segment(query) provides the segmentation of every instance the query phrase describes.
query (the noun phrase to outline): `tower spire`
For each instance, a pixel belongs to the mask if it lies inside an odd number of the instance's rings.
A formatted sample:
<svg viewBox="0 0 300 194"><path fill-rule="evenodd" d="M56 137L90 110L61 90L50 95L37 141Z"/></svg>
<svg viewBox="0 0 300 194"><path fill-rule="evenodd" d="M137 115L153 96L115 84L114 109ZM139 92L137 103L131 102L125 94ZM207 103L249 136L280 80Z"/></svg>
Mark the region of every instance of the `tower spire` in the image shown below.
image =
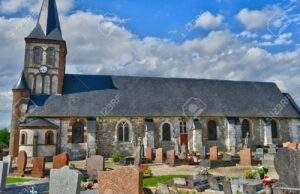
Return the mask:
<svg viewBox="0 0 300 194"><path fill-rule="evenodd" d="M62 35L61 31L59 18L57 9L56 2L55 0L43 0L42 6L39 15L38 21L36 26L28 37L29 38L47 39L62 40Z"/></svg>

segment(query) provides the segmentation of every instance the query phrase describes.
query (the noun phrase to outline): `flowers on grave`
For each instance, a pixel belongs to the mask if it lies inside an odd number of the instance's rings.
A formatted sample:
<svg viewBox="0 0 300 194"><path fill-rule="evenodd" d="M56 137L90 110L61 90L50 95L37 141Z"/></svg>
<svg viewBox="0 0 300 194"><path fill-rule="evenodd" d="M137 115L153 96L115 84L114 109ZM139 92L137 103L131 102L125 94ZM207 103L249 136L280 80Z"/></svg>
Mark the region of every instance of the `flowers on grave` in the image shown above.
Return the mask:
<svg viewBox="0 0 300 194"><path fill-rule="evenodd" d="M255 179L256 173L256 171L254 170L245 170L244 173L244 177L247 179Z"/></svg>
<svg viewBox="0 0 300 194"><path fill-rule="evenodd" d="M259 167L255 169L249 170L244 171L244 177L247 179L263 179L268 172L268 168L266 168L262 166Z"/></svg>
<svg viewBox="0 0 300 194"><path fill-rule="evenodd" d="M271 177L265 176L264 177L262 180L262 184L265 186L269 186L270 187L278 181L274 179L269 178Z"/></svg>
<svg viewBox="0 0 300 194"><path fill-rule="evenodd" d="M268 172L269 171L268 168L264 167L265 166L261 166L257 168L256 171L257 176L261 179L263 179Z"/></svg>
<svg viewBox="0 0 300 194"><path fill-rule="evenodd" d="M209 174L208 170L209 172L209 168L201 168L200 171L200 175L201 175L205 176Z"/></svg>
<svg viewBox="0 0 300 194"><path fill-rule="evenodd" d="M150 167L148 165L140 164L139 167L142 171L144 175L148 176L152 176L152 171Z"/></svg>

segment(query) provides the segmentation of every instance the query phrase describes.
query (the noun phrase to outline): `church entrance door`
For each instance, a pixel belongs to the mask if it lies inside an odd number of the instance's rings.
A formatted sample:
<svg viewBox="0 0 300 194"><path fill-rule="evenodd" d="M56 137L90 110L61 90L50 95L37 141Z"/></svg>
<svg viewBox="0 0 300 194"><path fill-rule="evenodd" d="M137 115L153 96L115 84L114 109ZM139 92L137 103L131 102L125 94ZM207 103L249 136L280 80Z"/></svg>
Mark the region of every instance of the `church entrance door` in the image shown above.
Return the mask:
<svg viewBox="0 0 300 194"><path fill-rule="evenodd" d="M188 134L186 133L181 133L180 136L180 145L184 145L182 144L187 145L188 145Z"/></svg>

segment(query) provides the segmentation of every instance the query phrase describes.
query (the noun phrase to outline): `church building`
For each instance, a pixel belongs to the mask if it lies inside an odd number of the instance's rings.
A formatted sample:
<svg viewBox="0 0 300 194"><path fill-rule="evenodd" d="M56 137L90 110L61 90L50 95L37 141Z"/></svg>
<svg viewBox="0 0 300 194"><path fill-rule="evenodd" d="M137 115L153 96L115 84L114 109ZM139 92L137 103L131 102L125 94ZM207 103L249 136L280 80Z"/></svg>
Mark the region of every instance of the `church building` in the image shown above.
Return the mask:
<svg viewBox="0 0 300 194"><path fill-rule="evenodd" d="M228 152L235 152L242 148L247 139L248 145L253 148L275 145L279 146L286 141L300 141L300 110L290 95L286 93L282 93L275 83L263 82L235 81L200 79L145 77L106 75L88 75L66 74L67 43L63 38L55 0L43 0L38 20L34 29L25 39L26 44L24 66L19 79L13 90L13 96L10 147L10 154L16 156L20 150L26 150L28 157L39 156L44 156L48 158L65 151L69 153L72 159L82 159L89 155L97 154L108 156L117 150L130 155L141 138L145 147L169 149L174 149L178 152L181 145L186 145L189 152L199 152L202 145L208 147L216 145L222 150Z"/></svg>

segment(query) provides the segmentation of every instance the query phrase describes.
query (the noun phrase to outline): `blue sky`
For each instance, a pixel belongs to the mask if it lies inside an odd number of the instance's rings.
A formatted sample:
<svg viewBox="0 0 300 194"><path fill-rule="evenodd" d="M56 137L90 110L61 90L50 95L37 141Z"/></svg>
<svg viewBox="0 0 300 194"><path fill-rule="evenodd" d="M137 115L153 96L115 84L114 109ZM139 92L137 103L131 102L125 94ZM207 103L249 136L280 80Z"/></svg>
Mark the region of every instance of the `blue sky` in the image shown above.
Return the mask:
<svg viewBox="0 0 300 194"><path fill-rule="evenodd" d="M63 34L68 46L67 73L106 74L176 77L186 77L216 79L263 81L275 82L282 91L290 93L300 105L300 50L299 46L300 36L300 0L213 0L207 1L199 0L78 0L57 0ZM11 106L11 90L22 70L24 57L24 37L28 35L35 25L38 13L42 0L0 0L0 42L4 43L0 45L0 127L9 126Z"/></svg>

